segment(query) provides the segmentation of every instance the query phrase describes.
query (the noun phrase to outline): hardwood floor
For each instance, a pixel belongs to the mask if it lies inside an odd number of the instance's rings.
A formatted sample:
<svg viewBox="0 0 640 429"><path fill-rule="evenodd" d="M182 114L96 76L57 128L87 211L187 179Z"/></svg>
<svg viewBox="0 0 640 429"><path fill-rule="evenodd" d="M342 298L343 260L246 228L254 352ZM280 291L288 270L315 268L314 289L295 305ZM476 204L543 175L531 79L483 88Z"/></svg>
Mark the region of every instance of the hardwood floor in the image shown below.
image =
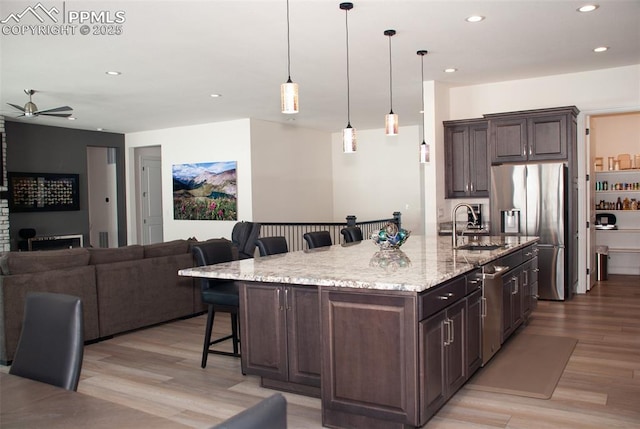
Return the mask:
<svg viewBox="0 0 640 429"><path fill-rule="evenodd" d="M525 329L529 333L574 337L579 340L551 399L545 400L484 392L463 388L447 403L425 427L429 429L472 428L640 428L640 276L610 275L609 280L599 284L586 295L578 295L566 303L541 301ZM197 428L210 427L271 395L273 391L259 387L259 378L240 374L240 359L210 354L207 369L200 369L200 356L206 315L126 334L86 347L79 391L163 417L181 425ZM285 393L288 404L288 428L321 428L320 399ZM227 315L219 314L213 330L220 335L230 326Z"/></svg>

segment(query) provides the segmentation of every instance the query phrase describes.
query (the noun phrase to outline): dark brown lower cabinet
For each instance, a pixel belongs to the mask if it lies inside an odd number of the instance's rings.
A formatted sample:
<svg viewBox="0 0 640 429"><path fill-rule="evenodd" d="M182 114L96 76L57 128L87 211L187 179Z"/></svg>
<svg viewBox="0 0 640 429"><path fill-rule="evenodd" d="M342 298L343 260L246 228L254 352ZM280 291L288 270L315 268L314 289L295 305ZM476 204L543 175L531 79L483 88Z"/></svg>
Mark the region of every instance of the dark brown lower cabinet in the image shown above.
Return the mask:
<svg viewBox="0 0 640 429"><path fill-rule="evenodd" d="M323 348L322 379L322 405L323 425L331 427L350 428L406 428L418 426L417 387L418 382L417 351L416 294L401 292L362 291L323 287L320 292Z"/></svg>
<svg viewBox="0 0 640 429"><path fill-rule="evenodd" d="M467 372L469 378L481 367L483 359L482 354L482 305L481 301L482 297L482 290L479 288L466 298L467 313L466 338L467 342L466 347L466 357L468 372Z"/></svg>
<svg viewBox="0 0 640 429"><path fill-rule="evenodd" d="M467 378L466 354L465 345L467 315L466 300L463 299L419 323L419 349L421 374L420 379L420 408L421 420L427 420L463 385Z"/></svg>
<svg viewBox="0 0 640 429"><path fill-rule="evenodd" d="M522 267L517 268L509 271L503 275L503 342L523 323L522 300Z"/></svg>
<svg viewBox="0 0 640 429"><path fill-rule="evenodd" d="M244 373L261 376L263 386L321 397L323 426L344 428L391 428L406 429L422 426L467 380L481 364L481 291L476 277L460 276L422 293L289 285L253 282L244 282L240 285L242 365Z"/></svg>
<svg viewBox="0 0 640 429"><path fill-rule="evenodd" d="M263 386L296 392L320 397L320 363L321 359L320 338L320 323L318 291L316 287L290 286L268 283L248 283L241 283L240 292L241 361L244 373L261 376Z"/></svg>

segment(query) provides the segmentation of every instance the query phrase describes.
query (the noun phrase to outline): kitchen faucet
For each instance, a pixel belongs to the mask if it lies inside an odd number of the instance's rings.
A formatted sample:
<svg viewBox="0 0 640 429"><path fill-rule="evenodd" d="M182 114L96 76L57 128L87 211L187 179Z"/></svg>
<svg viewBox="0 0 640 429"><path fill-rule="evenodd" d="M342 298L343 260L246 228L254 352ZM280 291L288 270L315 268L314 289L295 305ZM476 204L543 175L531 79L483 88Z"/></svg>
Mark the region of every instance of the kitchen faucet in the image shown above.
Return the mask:
<svg viewBox="0 0 640 429"><path fill-rule="evenodd" d="M465 206L469 209L473 217L474 223L478 221L477 216L473 208L469 204L465 203L459 203L453 208L452 213L452 241L453 249L457 249L458 245L457 246L456 223L456 213L458 208Z"/></svg>

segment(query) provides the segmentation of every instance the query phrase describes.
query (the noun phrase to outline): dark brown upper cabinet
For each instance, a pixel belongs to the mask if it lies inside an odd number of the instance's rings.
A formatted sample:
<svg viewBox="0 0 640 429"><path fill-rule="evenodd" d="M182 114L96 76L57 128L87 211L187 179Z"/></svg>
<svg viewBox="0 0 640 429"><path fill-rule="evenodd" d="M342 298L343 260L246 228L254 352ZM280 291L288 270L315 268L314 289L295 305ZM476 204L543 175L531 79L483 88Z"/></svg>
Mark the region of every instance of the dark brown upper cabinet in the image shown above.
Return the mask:
<svg viewBox="0 0 640 429"><path fill-rule="evenodd" d="M489 121L489 138L492 164L519 162L555 160L569 160L570 143L574 140L572 134L578 111L574 106L557 108L484 115Z"/></svg>
<svg viewBox="0 0 640 429"><path fill-rule="evenodd" d="M445 129L445 176L446 198L483 197L488 197L489 192L488 121L483 119L459 121L447 121L443 122Z"/></svg>

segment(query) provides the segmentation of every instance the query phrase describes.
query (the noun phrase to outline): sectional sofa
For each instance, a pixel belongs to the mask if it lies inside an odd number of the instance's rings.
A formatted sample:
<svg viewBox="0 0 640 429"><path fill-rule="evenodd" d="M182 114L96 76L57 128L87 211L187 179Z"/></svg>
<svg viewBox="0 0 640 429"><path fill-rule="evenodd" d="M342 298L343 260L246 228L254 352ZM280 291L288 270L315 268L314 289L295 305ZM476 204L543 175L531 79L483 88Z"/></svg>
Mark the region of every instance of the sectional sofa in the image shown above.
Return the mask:
<svg viewBox="0 0 640 429"><path fill-rule="evenodd" d="M84 340L90 341L106 338L119 333L201 313L207 308L200 301L199 283L192 278L177 276L177 270L195 266L190 247L198 241L186 240L175 240L170 242L147 245L134 245L118 248L79 248L60 250L28 252L7 252L0 257L0 363L7 365L13 358L21 330L26 293L34 291L42 291L74 295L82 298L84 315ZM234 254L237 260L237 250L234 245Z"/></svg>

